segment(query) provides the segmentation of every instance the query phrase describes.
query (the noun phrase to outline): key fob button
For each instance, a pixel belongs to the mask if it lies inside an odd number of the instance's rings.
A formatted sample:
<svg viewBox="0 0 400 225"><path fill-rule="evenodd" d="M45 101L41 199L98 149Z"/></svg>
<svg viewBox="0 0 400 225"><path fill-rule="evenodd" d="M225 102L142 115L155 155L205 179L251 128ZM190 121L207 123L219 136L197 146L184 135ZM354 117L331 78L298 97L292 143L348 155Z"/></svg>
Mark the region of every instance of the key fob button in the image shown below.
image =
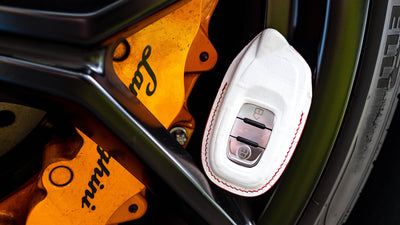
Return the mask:
<svg viewBox="0 0 400 225"><path fill-rule="evenodd" d="M230 135L234 137L241 137L257 143L259 147L265 148L267 145L271 132L271 130L267 129L261 129L258 127L249 124L244 122L242 119L237 118L234 124Z"/></svg>
<svg viewBox="0 0 400 225"><path fill-rule="evenodd" d="M229 141L229 145L227 153L228 158L232 161L240 165L248 167L252 167L256 165L258 162L264 150L263 148L251 146L242 142L239 141L235 138L230 136Z"/></svg>
<svg viewBox="0 0 400 225"><path fill-rule="evenodd" d="M241 108L239 112L237 117L241 118L242 119L247 118L258 122L265 125L268 128L272 129L274 124L274 115L271 111L253 104L245 103Z"/></svg>

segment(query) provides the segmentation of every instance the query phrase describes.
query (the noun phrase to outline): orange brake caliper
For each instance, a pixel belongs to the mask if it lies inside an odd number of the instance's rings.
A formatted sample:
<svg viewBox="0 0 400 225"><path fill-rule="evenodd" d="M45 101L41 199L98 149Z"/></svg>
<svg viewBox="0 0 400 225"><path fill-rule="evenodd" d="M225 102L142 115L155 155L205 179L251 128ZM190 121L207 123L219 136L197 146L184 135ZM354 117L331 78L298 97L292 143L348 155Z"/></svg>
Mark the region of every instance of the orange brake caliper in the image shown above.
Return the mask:
<svg viewBox="0 0 400 225"><path fill-rule="evenodd" d="M218 60L216 51L208 38L208 27L211 16L217 4L217 0L193 0L166 16L153 23L129 37L116 48L114 55L114 68L117 75L131 91L152 113L162 124L174 134L181 145L186 146L188 140L191 136L195 126L193 118L189 112L186 103L192 89L200 73L212 69ZM126 54L127 58L120 58Z"/></svg>
<svg viewBox="0 0 400 225"><path fill-rule="evenodd" d="M69 161L65 155L74 151L72 144L68 150L60 151L59 145L64 145L65 143L58 143L47 145L45 161L46 166L41 174L38 185L40 189L46 191L44 199L38 202L29 213L26 224L29 225L46 225L63 224L67 225L108 224L116 224L140 218L147 211L147 203L145 199L145 186L103 149L81 132L79 133L83 139L83 144L78 153Z"/></svg>
<svg viewBox="0 0 400 225"><path fill-rule="evenodd" d="M16 193L1 203L1 217L22 222L27 214L26 224L115 224L140 218L146 212L147 204L145 197L145 186L105 150L80 131L79 133L83 140L83 144L62 144L49 145L45 151L42 171ZM208 37L208 27L211 16L218 0L192 0L170 13L135 33L119 45L114 52L114 68L117 75L122 81L168 130L175 134L180 145L185 146L194 129L194 120L187 108L186 101L200 73L209 70L216 64L217 54ZM19 201L27 207L28 211L20 210L20 204L14 201ZM120 58L121 54L128 56Z"/></svg>

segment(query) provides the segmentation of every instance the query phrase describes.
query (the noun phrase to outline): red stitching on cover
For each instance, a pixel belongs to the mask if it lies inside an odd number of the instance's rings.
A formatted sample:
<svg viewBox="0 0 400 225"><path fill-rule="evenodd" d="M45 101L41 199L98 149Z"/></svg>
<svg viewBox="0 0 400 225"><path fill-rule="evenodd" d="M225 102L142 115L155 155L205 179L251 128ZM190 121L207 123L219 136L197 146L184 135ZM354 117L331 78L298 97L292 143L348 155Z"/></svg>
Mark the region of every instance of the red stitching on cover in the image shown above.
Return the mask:
<svg viewBox="0 0 400 225"><path fill-rule="evenodd" d="M256 190L253 190L249 191L234 187L217 178L213 173L210 168L208 162L208 156L207 154L209 135L212 128L215 117L216 112L218 108L227 85L227 83L226 82L222 90L216 106L213 113L210 124L210 126L207 132L205 148L205 160L206 166L211 175L215 180L224 185L232 189L243 192L247 193L251 193L258 192L265 188L267 186L273 181L277 174L283 167L291 151L301 125L303 120L303 117L304 113L301 114L301 116L297 129L293 138L290 146L283 161L278 169L269 181L262 187Z"/></svg>

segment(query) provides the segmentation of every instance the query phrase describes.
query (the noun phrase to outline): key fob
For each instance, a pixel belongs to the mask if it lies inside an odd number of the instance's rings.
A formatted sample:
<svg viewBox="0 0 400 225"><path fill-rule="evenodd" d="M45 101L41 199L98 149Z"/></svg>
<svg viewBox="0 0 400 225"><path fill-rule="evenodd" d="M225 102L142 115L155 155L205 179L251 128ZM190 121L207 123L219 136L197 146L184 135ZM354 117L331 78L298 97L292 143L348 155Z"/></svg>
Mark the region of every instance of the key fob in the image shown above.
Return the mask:
<svg viewBox="0 0 400 225"><path fill-rule="evenodd" d="M258 35L239 53L230 66L222 82L208 119L202 143L202 162L205 172L210 180L218 186L237 195L249 197L261 195L271 188L279 178L289 161L296 147L308 115L312 94L311 72L308 65L298 52L293 49L278 31L271 29L266 29Z"/></svg>

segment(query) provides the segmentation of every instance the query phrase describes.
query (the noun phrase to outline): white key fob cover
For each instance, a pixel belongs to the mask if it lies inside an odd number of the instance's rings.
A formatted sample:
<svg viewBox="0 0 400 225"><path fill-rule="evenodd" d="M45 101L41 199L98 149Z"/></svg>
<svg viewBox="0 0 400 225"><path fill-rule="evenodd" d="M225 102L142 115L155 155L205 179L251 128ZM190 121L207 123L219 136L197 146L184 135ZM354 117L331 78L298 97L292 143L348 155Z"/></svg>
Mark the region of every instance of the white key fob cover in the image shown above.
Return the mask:
<svg viewBox="0 0 400 225"><path fill-rule="evenodd" d="M289 161L295 149L307 118L312 96L311 71L304 59L292 48L280 33L272 29L266 29L254 38L240 53L231 64L223 80L209 116L202 142L202 162L205 172L210 180L218 186L237 195L250 197L261 195L271 188L279 178Z"/></svg>

